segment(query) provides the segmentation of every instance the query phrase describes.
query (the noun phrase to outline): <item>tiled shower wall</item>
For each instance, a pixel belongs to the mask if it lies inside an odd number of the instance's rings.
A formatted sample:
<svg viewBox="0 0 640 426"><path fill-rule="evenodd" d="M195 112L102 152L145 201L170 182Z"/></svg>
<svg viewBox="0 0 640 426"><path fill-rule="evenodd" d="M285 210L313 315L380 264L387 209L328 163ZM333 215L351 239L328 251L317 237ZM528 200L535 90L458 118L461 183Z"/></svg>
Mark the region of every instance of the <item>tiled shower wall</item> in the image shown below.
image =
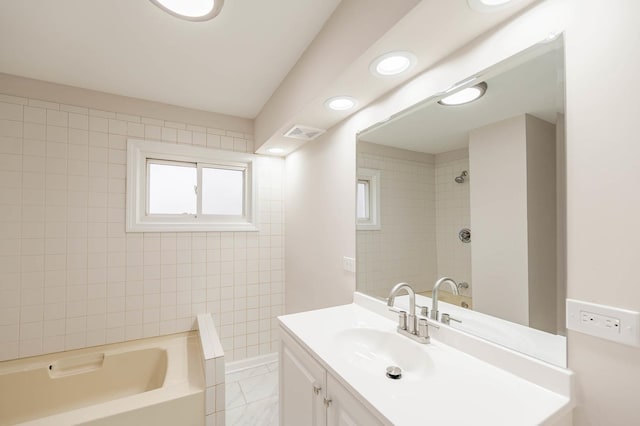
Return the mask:
<svg viewBox="0 0 640 426"><path fill-rule="evenodd" d="M4 95L0 95L0 360L9 359L191 330L196 314L212 312L227 361L277 351L274 317L283 312L284 277L283 272L283 160L265 157L258 173L260 232L160 233L125 233L125 177L126 141L128 137L246 152L253 152L252 135L174 122Z"/></svg>
<svg viewBox="0 0 640 426"><path fill-rule="evenodd" d="M469 169L468 149L463 149L436 155L435 174L437 262L438 277L448 276L459 282L467 282L471 285L471 249L472 243L462 243L458 237L458 232L463 228L470 228L470 182L473 177ZM456 183L454 178L460 175L462 171L468 171L468 175L463 183ZM471 296L471 287L461 290L461 294Z"/></svg>
<svg viewBox="0 0 640 426"><path fill-rule="evenodd" d="M418 291L431 290L437 277L450 276L458 282L471 283L471 244L462 243L458 237L459 230L470 226L469 186L472 176L469 170L468 149L462 149L435 155L432 162L393 158L393 154L424 159L424 154L385 147L387 153L359 152L357 158L359 167L375 169L381 171L381 230L357 231L357 286L359 291L385 298L390 288L398 282L407 281ZM464 183L458 184L453 179L467 169L468 175ZM462 294L471 296L471 287L461 290ZM369 143L367 150L380 149Z"/></svg>
<svg viewBox="0 0 640 426"><path fill-rule="evenodd" d="M399 282L406 281L417 291L424 291L431 288L436 277L436 254L434 164L393 158L371 153L358 153L358 167L380 170L380 201L381 230L357 230L357 287L359 291L386 298L391 287Z"/></svg>

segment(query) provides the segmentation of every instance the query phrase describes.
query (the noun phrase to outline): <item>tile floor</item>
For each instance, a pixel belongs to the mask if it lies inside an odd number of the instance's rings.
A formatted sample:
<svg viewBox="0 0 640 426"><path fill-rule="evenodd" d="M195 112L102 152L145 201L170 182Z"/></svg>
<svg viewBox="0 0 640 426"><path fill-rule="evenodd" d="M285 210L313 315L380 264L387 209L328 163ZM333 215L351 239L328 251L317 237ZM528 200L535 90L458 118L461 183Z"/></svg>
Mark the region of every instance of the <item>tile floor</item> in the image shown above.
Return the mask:
<svg viewBox="0 0 640 426"><path fill-rule="evenodd" d="M226 397L226 426L278 426L278 362L270 363L226 374L226 385L225 389Z"/></svg>

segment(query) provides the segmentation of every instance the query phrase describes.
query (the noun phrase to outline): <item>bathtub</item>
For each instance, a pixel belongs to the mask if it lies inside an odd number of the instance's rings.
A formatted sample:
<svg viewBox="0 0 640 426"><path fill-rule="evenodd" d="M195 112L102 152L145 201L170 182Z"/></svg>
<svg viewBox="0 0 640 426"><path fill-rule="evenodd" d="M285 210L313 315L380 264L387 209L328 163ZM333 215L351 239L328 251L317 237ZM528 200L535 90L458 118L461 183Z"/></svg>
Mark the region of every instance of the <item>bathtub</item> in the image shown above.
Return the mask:
<svg viewBox="0 0 640 426"><path fill-rule="evenodd" d="M200 341L196 331L172 335L46 355L0 363L0 425L42 426L61 425L90 425L94 426L113 425L123 426L204 425L204 382Z"/></svg>

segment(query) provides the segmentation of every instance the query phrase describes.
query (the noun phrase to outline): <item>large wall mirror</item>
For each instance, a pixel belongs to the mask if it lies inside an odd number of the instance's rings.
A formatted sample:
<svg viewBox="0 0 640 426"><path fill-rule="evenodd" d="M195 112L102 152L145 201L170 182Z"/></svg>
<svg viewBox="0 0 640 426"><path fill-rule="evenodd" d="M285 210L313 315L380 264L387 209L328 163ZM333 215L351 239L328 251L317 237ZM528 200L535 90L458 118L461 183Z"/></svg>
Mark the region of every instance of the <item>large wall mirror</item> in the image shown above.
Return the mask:
<svg viewBox="0 0 640 426"><path fill-rule="evenodd" d="M562 366L566 365L564 302L566 297L565 259L564 52L561 37L535 46L464 81L452 88L360 133L357 146L357 290L384 299L397 282L407 282L420 294L429 297L437 279L450 276L458 283L458 296L443 286L439 300L453 306L448 308L465 317L464 312L477 313L477 317L496 318L496 323L473 325L471 320L450 325L527 353L526 346L539 346L531 355ZM520 342L525 336L548 336L549 346L541 352L552 352L562 346L555 354L541 355L538 341ZM461 97L465 88L483 95L474 101L454 105L450 95ZM497 323L514 325L502 328Z"/></svg>

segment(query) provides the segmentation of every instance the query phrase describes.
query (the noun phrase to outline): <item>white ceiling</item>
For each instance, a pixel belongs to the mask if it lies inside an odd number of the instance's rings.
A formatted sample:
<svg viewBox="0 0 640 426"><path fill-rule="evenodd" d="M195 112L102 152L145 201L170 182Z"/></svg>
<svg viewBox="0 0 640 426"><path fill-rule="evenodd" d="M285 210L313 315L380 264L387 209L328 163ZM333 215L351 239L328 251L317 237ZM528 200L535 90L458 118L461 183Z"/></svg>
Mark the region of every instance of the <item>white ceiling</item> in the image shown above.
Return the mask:
<svg viewBox="0 0 640 426"><path fill-rule="evenodd" d="M303 143L279 136L294 124L302 124L325 129L329 128L370 103L438 63L453 52L541 0L518 0L499 10L486 13L475 11L468 5L468 0L421 0L415 7L356 59L333 83L318 90L315 99L306 105L293 111L289 121L281 123L279 131L257 150L265 154L268 148L274 146L283 147L290 151L299 148ZM408 50L417 56L417 65L408 72L394 77L386 78L375 77L369 73L369 64L379 55L396 50ZM359 100L358 109L338 112L328 110L324 105L325 99L338 95L349 95ZM360 25L366 24L367 13L363 13Z"/></svg>
<svg viewBox="0 0 640 426"><path fill-rule="evenodd" d="M554 50L541 49L541 54L512 68L513 64L498 64L496 68L506 70L486 80L488 88L484 96L475 102L458 106L443 106L432 100L427 102L424 106L373 129L360 136L360 140L414 151L437 154L468 146L468 135L471 130L521 114L528 113L549 122L555 123L557 114L564 112L563 59L562 49L558 48ZM514 62L519 60L513 59L506 62Z"/></svg>
<svg viewBox="0 0 640 426"><path fill-rule="evenodd" d="M162 11L147 0L0 0L0 72L84 88L254 119L341 0L227 0L219 16L210 21L195 23L178 19Z"/></svg>

